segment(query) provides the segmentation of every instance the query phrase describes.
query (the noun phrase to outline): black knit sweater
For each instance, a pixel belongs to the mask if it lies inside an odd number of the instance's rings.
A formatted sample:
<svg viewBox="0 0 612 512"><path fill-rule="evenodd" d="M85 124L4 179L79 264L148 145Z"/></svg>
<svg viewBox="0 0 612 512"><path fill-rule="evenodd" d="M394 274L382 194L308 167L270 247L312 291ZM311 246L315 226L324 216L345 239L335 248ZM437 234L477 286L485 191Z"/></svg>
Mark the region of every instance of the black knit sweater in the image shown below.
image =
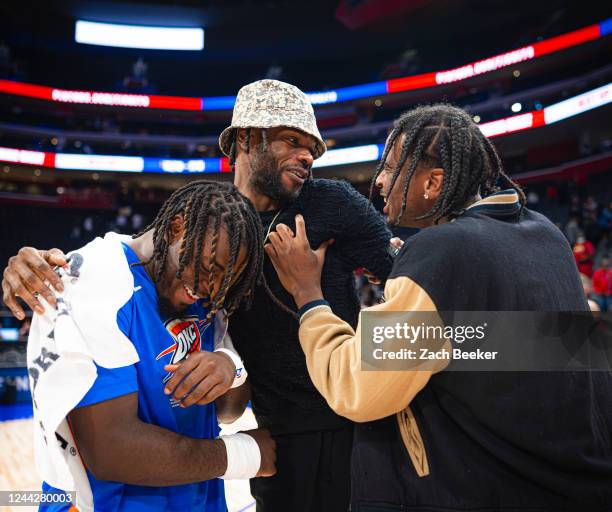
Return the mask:
<svg viewBox="0 0 612 512"><path fill-rule="evenodd" d="M347 420L336 415L314 387L308 373L298 337L298 321L274 303L261 285L256 289L254 303L250 310L239 309L229 320L229 333L249 372L254 411L261 426L266 426L276 433L290 433L333 428L346 424ZM347 182L318 179L305 183L299 198L276 217L278 211L260 213L266 233L274 218L274 226L282 222L295 230L295 215L302 214L305 220L307 234L313 249L332 237L336 242L328 249L322 275L322 292L337 315L355 327L360 307L353 274L354 269L364 267L384 281L390 272L392 260L386 251L392 234L385 225L383 217ZM297 309L292 297L284 290L269 259L265 258L264 273L270 288L277 297L293 311Z"/></svg>

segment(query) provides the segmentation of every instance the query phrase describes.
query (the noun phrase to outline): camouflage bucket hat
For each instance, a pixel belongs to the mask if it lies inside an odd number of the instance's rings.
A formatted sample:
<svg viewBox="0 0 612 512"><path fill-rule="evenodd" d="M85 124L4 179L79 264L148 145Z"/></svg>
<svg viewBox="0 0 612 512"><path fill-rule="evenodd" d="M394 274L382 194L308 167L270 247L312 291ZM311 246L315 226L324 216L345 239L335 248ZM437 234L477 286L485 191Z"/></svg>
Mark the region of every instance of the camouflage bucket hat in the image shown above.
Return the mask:
<svg viewBox="0 0 612 512"><path fill-rule="evenodd" d="M270 128L284 126L297 129L316 138L316 151L314 157L319 158L326 150L326 146L318 130L314 113L312 106L307 97L301 90L290 84L275 80L265 79L248 84L239 90L233 112L231 125L222 132L219 139L219 145L225 155L229 156L232 142L232 134L236 128Z"/></svg>

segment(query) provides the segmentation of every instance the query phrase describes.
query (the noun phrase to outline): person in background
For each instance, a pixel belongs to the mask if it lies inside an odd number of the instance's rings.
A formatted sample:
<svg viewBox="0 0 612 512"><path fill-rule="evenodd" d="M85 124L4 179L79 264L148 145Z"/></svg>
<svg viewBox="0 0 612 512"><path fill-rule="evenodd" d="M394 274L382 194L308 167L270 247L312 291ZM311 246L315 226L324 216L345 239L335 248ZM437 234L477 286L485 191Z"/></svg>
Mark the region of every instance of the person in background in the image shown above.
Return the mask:
<svg viewBox="0 0 612 512"><path fill-rule="evenodd" d="M593 298L593 291L592 282L590 278L583 274L580 274L580 277L583 288L583 291L588 304L590 310L594 313L600 313L601 309L598 302Z"/></svg>
<svg viewBox="0 0 612 512"><path fill-rule="evenodd" d="M576 242L573 247L573 254L580 273L590 278L592 277L593 271L593 260L595 253L594 245L590 241L586 239L585 235L581 232L578 236Z"/></svg>
<svg viewBox="0 0 612 512"><path fill-rule="evenodd" d="M599 305L602 312L605 312L612 309L612 268L610 268L610 260L608 254L602 258L600 266L593 274L592 281L592 289L595 299Z"/></svg>
<svg viewBox="0 0 612 512"><path fill-rule="evenodd" d="M569 220L565 227L564 233L569 242L570 246L573 247L581 231L580 229L578 215L570 215Z"/></svg>

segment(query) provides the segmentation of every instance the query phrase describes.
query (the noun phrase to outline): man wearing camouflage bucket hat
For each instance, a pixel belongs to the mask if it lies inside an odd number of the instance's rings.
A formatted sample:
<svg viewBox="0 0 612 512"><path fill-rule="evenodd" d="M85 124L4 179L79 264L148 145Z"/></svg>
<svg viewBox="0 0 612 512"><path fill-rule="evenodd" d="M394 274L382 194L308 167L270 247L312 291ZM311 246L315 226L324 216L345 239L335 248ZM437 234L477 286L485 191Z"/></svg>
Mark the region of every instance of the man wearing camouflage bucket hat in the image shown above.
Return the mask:
<svg viewBox="0 0 612 512"><path fill-rule="evenodd" d="M297 213L304 217L311 242L314 248L332 238L336 241L329 249L322 277L323 286L335 312L351 325L356 326L359 308L353 273L354 268L365 267L381 279L385 280L393 263L386 249L392 236L383 219L361 194L346 182L312 178L311 164L327 150L317 127L313 109L306 95L295 86L274 80L261 80L244 86L238 93L231 124L220 136L220 147L229 158L235 174L234 182L241 192L251 200L260 214L266 238L279 222L293 227ZM259 511L337 512L348 509L350 498L350 457L353 434L353 423L333 413L310 379L299 341L295 302L282 286L269 259L264 264L264 284L256 289L252 309L238 309L229 325L229 333L249 372L253 409L260 426L270 429L277 443L277 474L273 477L251 479L251 488Z"/></svg>
<svg viewBox="0 0 612 512"><path fill-rule="evenodd" d="M314 159L319 158L327 149L317 127L313 109L305 94L295 86L275 80L260 80L247 85L240 89L234 107L231 126L227 127L221 134L219 140L220 147L225 154L231 158L233 138L236 128L272 128L281 126L294 128L312 136L315 140L315 150Z"/></svg>
<svg viewBox="0 0 612 512"><path fill-rule="evenodd" d="M308 237L314 248L334 238L335 243L328 249L322 275L322 288L335 313L355 329L360 309L353 273L356 268L365 268L382 280L386 280L393 262L387 250L391 235L382 217L367 200L346 182L312 178L312 163L327 150L317 127L313 109L306 95L295 86L274 80L261 80L245 86L239 91L230 126L222 132L219 143L235 173L234 182L240 192L252 201L261 218L264 229L264 243L275 226L282 223L295 229L295 216L300 214L306 221ZM298 335L297 309L294 300L284 289L271 262L265 260L263 285L255 287L252 308L241 307L235 311L229 323L230 335L248 370L253 409L260 427L270 429L277 442L277 473L274 477L251 479L251 490L257 501L257 511L334 512L347 510L350 502L350 458L353 436L353 423L332 411L310 379ZM58 257L57 253L27 248L28 259L20 254L11 259L26 268L34 261L36 269L46 268L52 272L47 263ZM28 280L28 289L49 291L34 271ZM11 289L6 280L6 274L13 274L13 281L21 281L22 275L7 267L3 288ZM203 397L207 392L204 378L193 388ZM231 416L239 417L242 411L238 406Z"/></svg>

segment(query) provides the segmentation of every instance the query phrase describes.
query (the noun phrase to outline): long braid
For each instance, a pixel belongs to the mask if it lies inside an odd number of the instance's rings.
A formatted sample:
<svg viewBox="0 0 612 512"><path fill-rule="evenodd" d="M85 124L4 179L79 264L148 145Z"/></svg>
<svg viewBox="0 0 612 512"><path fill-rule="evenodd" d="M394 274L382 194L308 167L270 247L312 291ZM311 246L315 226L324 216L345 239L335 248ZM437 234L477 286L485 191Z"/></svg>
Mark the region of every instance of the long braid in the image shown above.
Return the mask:
<svg viewBox="0 0 612 512"><path fill-rule="evenodd" d="M229 164L232 169L235 165L237 152L236 131L232 135L231 143L229 153Z"/></svg>
<svg viewBox="0 0 612 512"><path fill-rule="evenodd" d="M183 216L185 228L179 254L179 261L176 277L180 278L185 268L194 263L194 280L193 291L197 293L200 273L202 249L205 244L213 243L212 255L208 263L212 273L214 259L216 254L220 229L225 229L230 243L230 257L220 289L211 298L210 318L220 307L225 307L228 313L232 312L244 301L247 308L251 305L254 287L261 281L263 264L263 231L259 217L252 204L246 197L242 196L234 186L228 183L199 180L190 183L174 192L162 207L155 220L133 238L138 238L148 231L153 230L153 254L149 260L141 263L142 266L154 262L155 282L161 282L167 264L172 222L178 214ZM246 248L247 261L244 269L236 283L230 287L239 253L242 247ZM214 291L209 280L210 292ZM210 240L205 237L210 234Z"/></svg>
<svg viewBox="0 0 612 512"><path fill-rule="evenodd" d="M428 139L422 137L417 143L413 153L413 158L412 158L404 180L403 188L402 203L401 211L403 212L405 210L407 201L407 194L411 179L415 172L418 164L429 143ZM404 158L405 163L406 158ZM399 217L397 220L399 221Z"/></svg>
<svg viewBox="0 0 612 512"><path fill-rule="evenodd" d="M299 317L296 312L291 309L278 298L270 288L264 273L263 277L262 284L266 293L271 300L281 309L293 317L297 320L299 320Z"/></svg>
<svg viewBox="0 0 612 512"><path fill-rule="evenodd" d="M398 136L400 132L399 128L395 127L390 133L386 144L384 148L383 153L374 175L371 181L369 195L370 199L373 195L376 180L383 170L389 153Z"/></svg>
<svg viewBox="0 0 612 512"><path fill-rule="evenodd" d="M429 118L425 116L410 127L408 130L402 130L402 133L406 134L402 147L400 157L393 174L392 181L390 189L392 189L400 175L403 167L417 138L422 132L423 127L429 122Z"/></svg>
<svg viewBox="0 0 612 512"><path fill-rule="evenodd" d="M451 164L450 153L450 143L448 135L448 131L445 126L441 131L441 133L438 144L438 148L439 161L444 169L450 169ZM436 213L448 208L451 198L448 192L451 188L451 180L445 177L443 181L443 185L440 197L436 204L437 208Z"/></svg>
<svg viewBox="0 0 612 512"><path fill-rule="evenodd" d="M216 294L214 300L211 304L211 312L215 312L222 306L229 288L229 284L234 275L234 271L239 250L241 234L232 216L226 211L218 221L223 223L227 226L229 231L236 233L230 240L230 256L223 279L220 286L219 293ZM211 253L210 266L212 270L215 258ZM212 290L214 280L209 280L209 289ZM216 252L216 244L213 250ZM214 272L211 272L211 276L214 276Z"/></svg>
<svg viewBox="0 0 612 512"><path fill-rule="evenodd" d="M262 249L263 243L263 230L259 216L249 201L244 201L241 195L240 200L236 200L235 208L232 208L229 214L232 218L235 225L240 227L240 245L238 245L238 240L236 240L237 246L245 246L247 255L254 259L254 263L259 272L256 281L252 280L250 275L245 272L242 273L232 287L227 289L225 296L224 306L230 315L239 305L243 297L246 297L247 308L251 304L254 292L254 285L260 283L263 278L262 269L263 269L264 253Z"/></svg>
<svg viewBox="0 0 612 512"><path fill-rule="evenodd" d="M508 176L503 169L500 157L490 141L490 140L483 136L483 141L484 147L491 162L491 164L494 169L494 175L504 180L507 186L514 189L519 196L522 207L526 204L526 197L521 187Z"/></svg>

